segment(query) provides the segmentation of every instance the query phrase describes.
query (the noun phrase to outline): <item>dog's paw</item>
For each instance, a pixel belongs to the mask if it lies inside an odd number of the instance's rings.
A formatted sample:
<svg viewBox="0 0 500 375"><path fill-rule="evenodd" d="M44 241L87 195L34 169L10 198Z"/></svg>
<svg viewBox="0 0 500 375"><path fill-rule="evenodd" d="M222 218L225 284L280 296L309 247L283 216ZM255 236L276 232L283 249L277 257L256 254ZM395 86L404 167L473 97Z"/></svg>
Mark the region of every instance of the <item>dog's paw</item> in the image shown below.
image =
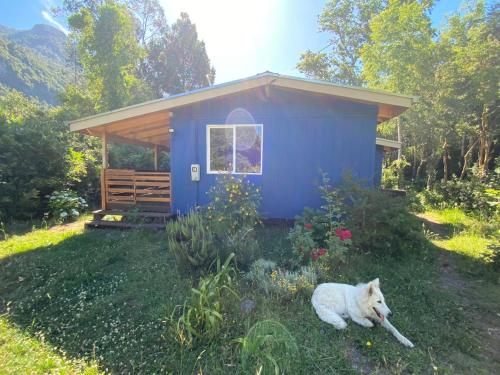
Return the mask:
<svg viewBox="0 0 500 375"><path fill-rule="evenodd" d="M337 329L341 330L346 329L347 325L347 322L343 321L341 322L339 322L334 325L336 329Z"/></svg>
<svg viewBox="0 0 500 375"><path fill-rule="evenodd" d="M409 340L405 338L402 338L401 341L401 343L405 346L409 348L413 348L414 346L414 344Z"/></svg>
<svg viewBox="0 0 500 375"><path fill-rule="evenodd" d="M374 327L374 323L372 321L368 320L367 321L364 326L368 328L370 328Z"/></svg>

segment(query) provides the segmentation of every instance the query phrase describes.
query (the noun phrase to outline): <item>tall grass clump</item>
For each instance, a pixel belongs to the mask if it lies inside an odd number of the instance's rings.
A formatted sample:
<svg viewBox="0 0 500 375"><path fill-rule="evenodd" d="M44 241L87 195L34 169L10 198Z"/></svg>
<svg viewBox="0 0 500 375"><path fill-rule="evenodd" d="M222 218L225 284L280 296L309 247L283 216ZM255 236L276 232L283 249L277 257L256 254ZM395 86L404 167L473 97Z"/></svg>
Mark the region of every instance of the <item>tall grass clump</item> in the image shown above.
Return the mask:
<svg viewBox="0 0 500 375"><path fill-rule="evenodd" d="M293 336L283 324L273 320L266 320L258 322L250 328L246 336L235 341L241 345L241 364L244 372L250 374L284 374L293 373L297 362L299 353L296 341Z"/></svg>
<svg viewBox="0 0 500 375"><path fill-rule="evenodd" d="M190 348L197 343L208 342L215 338L220 331L223 318L223 299L228 294L238 297L234 289L236 273L234 268L230 264L234 257L232 253L222 265L219 258L216 263L216 273L200 278L198 288L192 288L190 299L186 300L184 304L175 308L170 317L170 321L175 321L174 332L175 338L181 346ZM175 318L180 310L180 315L176 320Z"/></svg>

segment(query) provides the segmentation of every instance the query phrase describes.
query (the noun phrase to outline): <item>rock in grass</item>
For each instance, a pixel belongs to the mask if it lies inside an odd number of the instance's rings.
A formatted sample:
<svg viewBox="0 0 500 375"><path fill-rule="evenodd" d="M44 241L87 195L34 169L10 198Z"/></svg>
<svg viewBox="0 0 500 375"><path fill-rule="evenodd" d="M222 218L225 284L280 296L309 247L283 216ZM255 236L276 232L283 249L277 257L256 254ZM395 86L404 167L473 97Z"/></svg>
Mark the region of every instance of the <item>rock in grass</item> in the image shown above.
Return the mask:
<svg viewBox="0 0 500 375"><path fill-rule="evenodd" d="M254 300L250 299L246 299L241 302L240 307L243 314L248 314L252 312L256 305L256 303Z"/></svg>

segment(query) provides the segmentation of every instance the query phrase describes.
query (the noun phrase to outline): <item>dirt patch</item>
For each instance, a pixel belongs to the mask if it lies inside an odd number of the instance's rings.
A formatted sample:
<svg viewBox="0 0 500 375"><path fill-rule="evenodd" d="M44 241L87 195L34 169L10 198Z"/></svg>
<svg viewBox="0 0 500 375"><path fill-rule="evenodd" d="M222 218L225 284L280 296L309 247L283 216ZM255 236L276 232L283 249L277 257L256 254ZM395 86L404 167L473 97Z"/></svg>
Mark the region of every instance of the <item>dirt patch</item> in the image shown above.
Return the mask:
<svg viewBox="0 0 500 375"><path fill-rule="evenodd" d="M371 374L373 371L373 366L367 358L363 356L360 350L351 344L347 344L347 348L346 353L347 357L350 359L353 369L358 372L362 374Z"/></svg>
<svg viewBox="0 0 500 375"><path fill-rule="evenodd" d="M50 228L49 227L49 231L58 232L65 232L73 230L77 230L82 229L84 225L84 221L75 221L77 222L66 223L68 224L57 225Z"/></svg>

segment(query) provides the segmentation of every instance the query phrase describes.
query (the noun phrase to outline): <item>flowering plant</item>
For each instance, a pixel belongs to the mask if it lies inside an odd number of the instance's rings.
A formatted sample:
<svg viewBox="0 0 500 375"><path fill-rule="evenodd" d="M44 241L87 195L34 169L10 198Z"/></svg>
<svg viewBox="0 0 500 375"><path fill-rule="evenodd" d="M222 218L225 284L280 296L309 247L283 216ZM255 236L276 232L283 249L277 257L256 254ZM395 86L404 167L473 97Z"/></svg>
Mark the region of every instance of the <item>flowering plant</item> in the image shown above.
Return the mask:
<svg viewBox="0 0 500 375"><path fill-rule="evenodd" d="M345 214L344 209L344 204L339 195L338 191L330 186L328 178L323 175L323 185L319 188L325 203L318 211L306 207L302 216L297 218L294 227L290 230L288 238L291 241L296 265L308 264L312 262L320 268L330 270L337 263L345 260L345 256L352 243L351 244L352 235L351 231L342 226Z"/></svg>
<svg viewBox="0 0 500 375"><path fill-rule="evenodd" d="M48 205L51 215L61 222L71 221L79 217L80 215L88 206L87 202L82 198L77 196L75 192L65 189L67 190L55 191L49 196L48 195L49 201Z"/></svg>
<svg viewBox="0 0 500 375"><path fill-rule="evenodd" d="M261 199L259 188L255 186L245 179L228 175L222 175L218 177L217 182L208 192L211 202L207 207L205 212L208 224L213 232L219 251L222 256L234 253L236 262L242 264L248 264L255 259L258 248L255 232L255 227L261 223L258 211Z"/></svg>
<svg viewBox="0 0 500 375"><path fill-rule="evenodd" d="M228 230L235 231L243 227L253 227L260 223L258 209L261 199L259 189L248 181L242 178L238 178L230 175L221 175L217 180L217 182L208 192L211 202L207 207L207 217L214 225L223 227L224 231Z"/></svg>

